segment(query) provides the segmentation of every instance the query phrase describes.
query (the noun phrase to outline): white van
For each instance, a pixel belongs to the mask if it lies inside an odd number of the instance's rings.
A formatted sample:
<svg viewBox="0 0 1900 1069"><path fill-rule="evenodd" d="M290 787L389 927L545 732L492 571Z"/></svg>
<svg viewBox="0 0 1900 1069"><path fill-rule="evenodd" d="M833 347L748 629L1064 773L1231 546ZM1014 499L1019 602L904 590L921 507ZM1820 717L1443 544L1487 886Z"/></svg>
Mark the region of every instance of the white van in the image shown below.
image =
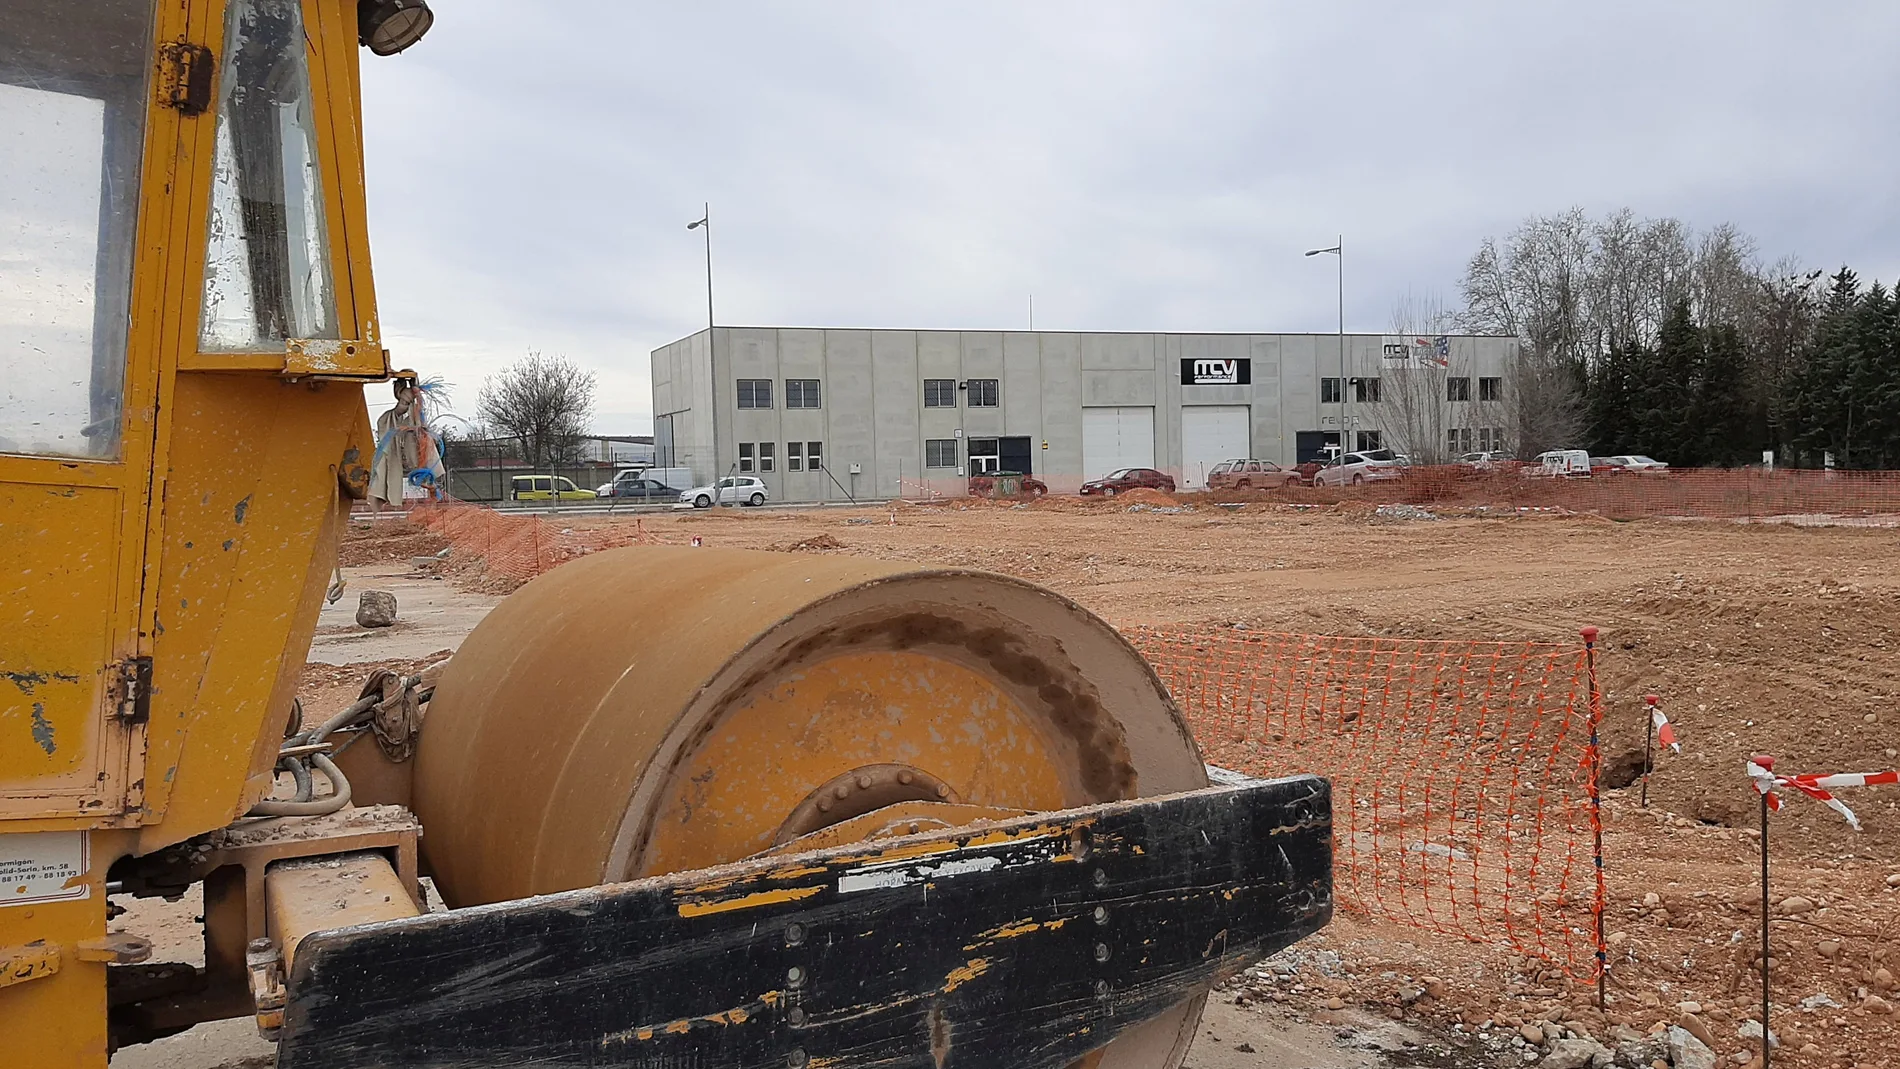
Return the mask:
<svg viewBox="0 0 1900 1069"><path fill-rule="evenodd" d="M640 473L640 477L659 482L676 490L683 491L692 488L696 485L689 467L649 467Z"/></svg>
<svg viewBox="0 0 1900 1069"><path fill-rule="evenodd" d="M1560 477L1589 477L1591 473L1591 463L1589 454L1586 450L1567 449L1549 451L1539 454L1535 459L1535 465L1526 473L1535 476Z"/></svg>

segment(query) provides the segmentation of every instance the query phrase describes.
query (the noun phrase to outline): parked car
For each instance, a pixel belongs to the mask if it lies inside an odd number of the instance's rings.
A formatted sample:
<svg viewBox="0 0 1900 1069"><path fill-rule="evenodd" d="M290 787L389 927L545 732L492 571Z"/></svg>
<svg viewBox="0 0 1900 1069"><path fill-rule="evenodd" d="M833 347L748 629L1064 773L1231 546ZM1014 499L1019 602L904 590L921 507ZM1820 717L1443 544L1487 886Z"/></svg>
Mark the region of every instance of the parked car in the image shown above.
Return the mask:
<svg viewBox="0 0 1900 1069"><path fill-rule="evenodd" d="M1514 473L1525 467L1524 462L1517 460L1512 453L1497 451L1480 451L1462 454L1454 462L1467 476L1478 477L1490 475Z"/></svg>
<svg viewBox="0 0 1900 1069"><path fill-rule="evenodd" d="M768 497L766 485L756 477L746 476L721 478L717 483L717 501L722 504L733 503L755 506L763 505ZM677 499L696 508L710 508L714 503L715 486L707 485L680 492Z"/></svg>
<svg viewBox="0 0 1900 1069"><path fill-rule="evenodd" d="M598 497L620 500L648 502L672 502L678 499L680 491L657 480L642 477L641 472L622 472L614 480L596 488L595 493Z"/></svg>
<svg viewBox="0 0 1900 1069"><path fill-rule="evenodd" d="M970 496L987 498L999 496L999 486L1008 487L1013 481L1017 487L1014 496L1029 497L1041 497L1049 492L1045 483L1026 473L997 472L969 476L966 490ZM1006 493L1000 496L1012 496Z"/></svg>
<svg viewBox="0 0 1900 1069"><path fill-rule="evenodd" d="M1466 452L1457 458L1456 463L1463 466L1485 469L1497 467L1513 459L1511 454L1497 451Z"/></svg>
<svg viewBox="0 0 1900 1069"><path fill-rule="evenodd" d="M592 500L597 496L595 491L578 488L571 480L564 477L544 475L514 475L511 481L511 496L513 500L524 501L575 500Z"/></svg>
<svg viewBox="0 0 1900 1069"><path fill-rule="evenodd" d="M1296 470L1284 469L1274 462L1255 459L1223 461L1207 474L1207 488L1211 490L1251 490L1288 488L1301 485L1305 481Z"/></svg>
<svg viewBox="0 0 1900 1069"><path fill-rule="evenodd" d="M1080 487L1080 493L1085 496L1111 496L1138 488L1149 488L1172 493L1176 487L1175 480L1169 475L1151 468L1123 468L1115 471L1099 479L1086 482Z"/></svg>
<svg viewBox="0 0 1900 1069"><path fill-rule="evenodd" d="M1314 486L1343 486L1396 480L1402 477L1406 466L1391 451L1382 449L1347 453L1337 461L1323 466L1314 477Z"/></svg>
<svg viewBox="0 0 1900 1069"><path fill-rule="evenodd" d="M1667 463L1659 461L1645 455L1616 455L1600 458L1593 458L1593 470L1599 463L1611 469L1613 473L1652 474L1665 473L1669 467Z"/></svg>
<svg viewBox="0 0 1900 1069"><path fill-rule="evenodd" d="M1567 449L1547 451L1539 454L1527 470L1526 475L1541 477L1588 477L1592 472L1592 459L1585 450Z"/></svg>
<svg viewBox="0 0 1900 1069"><path fill-rule="evenodd" d="M695 485L690 468L679 466L666 467L653 466L635 471L642 478L670 487L676 492L690 488Z"/></svg>

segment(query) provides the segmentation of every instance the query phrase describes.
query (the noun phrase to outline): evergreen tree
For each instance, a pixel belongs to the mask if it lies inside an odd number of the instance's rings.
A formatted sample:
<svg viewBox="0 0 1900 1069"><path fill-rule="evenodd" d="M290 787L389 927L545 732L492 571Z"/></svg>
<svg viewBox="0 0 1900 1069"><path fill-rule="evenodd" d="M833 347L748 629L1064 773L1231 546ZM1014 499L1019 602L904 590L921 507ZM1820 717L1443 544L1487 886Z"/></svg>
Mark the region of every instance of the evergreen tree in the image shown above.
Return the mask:
<svg viewBox="0 0 1900 1069"><path fill-rule="evenodd" d="M1859 363L1857 322L1861 296L1857 275L1845 266L1833 276L1812 340L1807 346L1798 371L1791 378L1787 409L1790 439L1806 463L1818 464L1826 453L1833 453L1838 465L1852 465L1854 408L1847 383L1849 370Z"/></svg>
<svg viewBox="0 0 1900 1069"><path fill-rule="evenodd" d="M1897 294L1876 283L1863 296L1855 312L1854 362L1846 374L1847 403L1851 405L1856 427L1853 466L1861 468L1890 469L1900 466L1900 413L1895 410L1900 401L1900 391L1894 347Z"/></svg>
<svg viewBox="0 0 1900 1069"><path fill-rule="evenodd" d="M1688 431L1695 437L1699 463L1727 467L1755 462L1763 443L1755 418L1755 408L1749 389L1746 349L1740 331L1729 323L1704 329L1704 359Z"/></svg>
<svg viewBox="0 0 1900 1069"><path fill-rule="evenodd" d="M1610 350L1589 373L1585 393L1586 405L1591 431L1590 451L1597 455L1614 455L1630 451L1633 434L1631 415L1638 391L1633 378L1633 371L1646 363L1649 354L1620 347Z"/></svg>
<svg viewBox="0 0 1900 1069"><path fill-rule="evenodd" d="M1631 418L1634 428L1632 451L1649 454L1681 466L1696 466L1705 462L1700 434L1693 424L1695 404L1705 361L1702 331L1695 325L1687 299L1677 301L1671 308L1658 337L1657 346L1645 365L1633 376L1640 386Z"/></svg>

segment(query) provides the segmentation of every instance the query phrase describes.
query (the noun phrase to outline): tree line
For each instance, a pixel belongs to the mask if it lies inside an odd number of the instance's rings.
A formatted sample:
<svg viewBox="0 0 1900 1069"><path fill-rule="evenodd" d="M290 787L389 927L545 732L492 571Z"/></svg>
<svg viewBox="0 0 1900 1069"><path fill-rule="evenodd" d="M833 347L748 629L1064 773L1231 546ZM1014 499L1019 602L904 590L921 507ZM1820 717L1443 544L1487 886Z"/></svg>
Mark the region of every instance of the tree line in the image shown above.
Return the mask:
<svg viewBox="0 0 1900 1069"><path fill-rule="evenodd" d="M1522 342L1507 379L1503 409L1513 449L1524 457L1552 448L1586 448L1594 454L1645 453L1679 466L1734 466L1761 462L1764 451L1774 451L1778 463L1819 467L1829 454L1840 468L1900 468L1900 296L1878 283L1865 284L1846 266L1829 277L1786 259L1764 264L1749 237L1726 223L1699 234L1676 219L1639 220L1627 209L1596 219L1575 208L1568 213L1530 218L1502 240L1487 238L1470 260L1461 282L1462 309L1447 315L1453 327L1471 333L1515 335Z"/></svg>

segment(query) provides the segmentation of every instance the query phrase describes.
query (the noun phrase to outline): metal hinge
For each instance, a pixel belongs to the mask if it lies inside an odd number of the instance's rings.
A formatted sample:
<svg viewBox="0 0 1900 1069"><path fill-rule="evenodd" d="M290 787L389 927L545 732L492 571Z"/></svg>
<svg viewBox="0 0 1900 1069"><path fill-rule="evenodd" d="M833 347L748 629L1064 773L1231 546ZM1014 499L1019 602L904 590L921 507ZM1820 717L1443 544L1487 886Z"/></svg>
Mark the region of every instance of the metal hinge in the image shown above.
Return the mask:
<svg viewBox="0 0 1900 1069"><path fill-rule="evenodd" d="M115 716L125 723L145 723L149 718L153 662L151 657L135 657L119 663L116 693Z"/></svg>
<svg viewBox="0 0 1900 1069"><path fill-rule="evenodd" d="M209 47L180 41L165 44L159 47L158 101L162 106L173 107L187 117L203 114L211 106L215 60Z"/></svg>

